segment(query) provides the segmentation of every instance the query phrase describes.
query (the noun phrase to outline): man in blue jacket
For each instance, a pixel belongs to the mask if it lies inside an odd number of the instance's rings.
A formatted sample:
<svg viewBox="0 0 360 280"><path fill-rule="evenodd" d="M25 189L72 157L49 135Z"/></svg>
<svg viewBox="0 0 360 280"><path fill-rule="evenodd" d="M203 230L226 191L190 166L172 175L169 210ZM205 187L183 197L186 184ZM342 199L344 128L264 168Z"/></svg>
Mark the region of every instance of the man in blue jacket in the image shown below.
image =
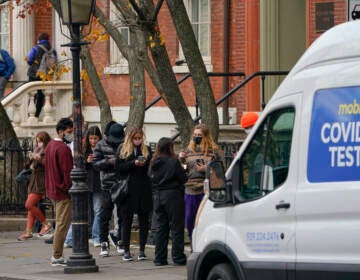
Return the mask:
<svg viewBox="0 0 360 280"><path fill-rule="evenodd" d="M27 74L29 78L29 81L39 81L42 79L36 75L39 68L42 57L45 53L44 48L48 51L52 49L49 39L49 34L45 33L41 33L38 37L37 45L33 46L28 55L27 64L28 62L29 68ZM39 117L44 103L44 95L42 90L38 90L35 98L36 108L35 117ZM54 49L55 56L57 55ZM43 48L39 47L42 46Z"/></svg>
<svg viewBox="0 0 360 280"><path fill-rule="evenodd" d="M0 51L0 99L2 99L3 98L6 85L11 75L14 73L15 69L15 64L13 59L6 50L2 49Z"/></svg>

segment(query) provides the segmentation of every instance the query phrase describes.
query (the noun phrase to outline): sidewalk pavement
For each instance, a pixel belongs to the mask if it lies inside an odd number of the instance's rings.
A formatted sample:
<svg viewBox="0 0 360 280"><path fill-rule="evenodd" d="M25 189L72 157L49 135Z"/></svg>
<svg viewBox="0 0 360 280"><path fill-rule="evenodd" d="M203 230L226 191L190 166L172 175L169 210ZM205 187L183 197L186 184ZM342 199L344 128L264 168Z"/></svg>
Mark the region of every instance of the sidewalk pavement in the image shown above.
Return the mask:
<svg viewBox="0 0 360 280"><path fill-rule="evenodd" d="M24 242L17 241L16 237L22 232L0 232L0 280L7 280L24 279L29 280L70 279L87 280L104 279L108 280L115 279L127 279L131 280L135 279L178 280L182 280L186 279L186 266L176 266L172 265L169 251L169 265L157 267L153 265L154 251L154 246L147 246L145 252L149 258L147 261L137 261L138 247L133 245L130 250L134 257L134 261L128 262L123 262L122 257L115 254L115 249L111 246L110 256L105 258L99 256L100 248L94 248L92 244L89 244L89 250L99 267L99 272L95 273L69 274L64 274L64 267L59 266L55 267L51 267L50 260L52 249L52 244L45 244L43 239L33 238ZM64 248L64 255L66 259L72 255L72 249ZM186 254L189 255L189 248L186 248Z"/></svg>

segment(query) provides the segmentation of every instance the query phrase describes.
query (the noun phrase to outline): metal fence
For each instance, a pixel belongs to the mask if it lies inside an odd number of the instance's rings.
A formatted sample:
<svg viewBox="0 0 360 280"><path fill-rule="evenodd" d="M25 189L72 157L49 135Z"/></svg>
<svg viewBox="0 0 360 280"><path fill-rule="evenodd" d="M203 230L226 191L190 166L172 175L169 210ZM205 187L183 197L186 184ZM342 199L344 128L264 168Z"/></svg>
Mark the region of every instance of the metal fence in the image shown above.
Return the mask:
<svg viewBox="0 0 360 280"><path fill-rule="evenodd" d="M33 147L33 142L31 138L21 140L20 147L16 139L5 140L0 142L0 215L9 214L22 214L27 213L24 206L27 196L27 185L16 182L15 177L24 167L24 159L29 151L31 151Z"/></svg>
<svg viewBox="0 0 360 280"><path fill-rule="evenodd" d="M26 210L24 205L27 197L27 185L16 182L15 177L24 167L24 159L28 153L33 149L33 138L28 138L21 141L19 146L15 140L11 140L0 142L0 215L25 215ZM225 168L228 168L236 152L242 143L240 140L239 142L231 143L223 142L219 144L223 152ZM156 143L150 143L150 147L154 152Z"/></svg>

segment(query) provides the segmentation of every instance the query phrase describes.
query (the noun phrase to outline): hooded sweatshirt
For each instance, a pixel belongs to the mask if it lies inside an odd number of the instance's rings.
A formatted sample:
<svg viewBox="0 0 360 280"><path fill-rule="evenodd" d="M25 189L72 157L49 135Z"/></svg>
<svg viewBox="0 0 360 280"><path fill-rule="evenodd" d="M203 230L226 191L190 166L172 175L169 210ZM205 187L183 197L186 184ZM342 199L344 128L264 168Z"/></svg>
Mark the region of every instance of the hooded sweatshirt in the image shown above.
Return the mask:
<svg viewBox="0 0 360 280"><path fill-rule="evenodd" d="M162 190L179 189L184 190L184 185L187 179L186 176L185 171L182 167L178 159L168 156L162 156L155 159L152 165L149 170L149 176L152 182L153 190Z"/></svg>

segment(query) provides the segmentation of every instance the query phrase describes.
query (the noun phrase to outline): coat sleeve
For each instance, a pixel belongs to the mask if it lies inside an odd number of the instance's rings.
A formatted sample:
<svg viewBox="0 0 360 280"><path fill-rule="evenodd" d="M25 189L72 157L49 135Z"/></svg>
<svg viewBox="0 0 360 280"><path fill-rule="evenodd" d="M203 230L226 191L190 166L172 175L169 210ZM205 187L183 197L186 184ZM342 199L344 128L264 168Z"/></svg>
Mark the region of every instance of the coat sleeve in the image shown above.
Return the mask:
<svg viewBox="0 0 360 280"><path fill-rule="evenodd" d="M2 50L2 55L5 62L7 66L7 68L4 76L5 76L6 79L9 79L11 75L12 75L15 70L15 64L13 59L6 50Z"/></svg>
<svg viewBox="0 0 360 280"><path fill-rule="evenodd" d="M71 151L69 147L65 146L63 149L59 150L61 160L60 169L62 173L64 181L63 188L66 192L67 191L71 188L72 184L70 174L73 167L73 159Z"/></svg>
<svg viewBox="0 0 360 280"><path fill-rule="evenodd" d="M95 147L93 155L93 160L92 165L96 171L100 171L107 170L114 167L113 166L113 165L109 163L107 157L106 159L102 150L102 146L97 144Z"/></svg>
<svg viewBox="0 0 360 280"><path fill-rule="evenodd" d="M181 185L184 185L186 183L187 179L186 173L184 169L181 165L179 160L178 159L175 165L176 178Z"/></svg>

